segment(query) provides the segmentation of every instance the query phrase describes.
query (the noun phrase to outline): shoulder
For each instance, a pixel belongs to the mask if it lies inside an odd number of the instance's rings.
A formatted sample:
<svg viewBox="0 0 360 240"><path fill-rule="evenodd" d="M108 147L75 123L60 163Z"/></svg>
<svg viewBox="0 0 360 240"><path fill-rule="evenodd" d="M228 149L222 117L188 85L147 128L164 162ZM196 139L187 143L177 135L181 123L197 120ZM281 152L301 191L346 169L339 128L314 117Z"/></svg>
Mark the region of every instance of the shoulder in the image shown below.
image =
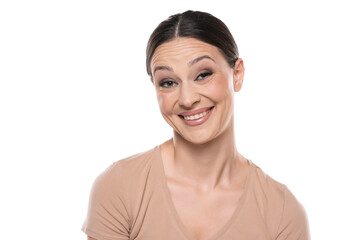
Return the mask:
<svg viewBox="0 0 360 240"><path fill-rule="evenodd" d="M131 227L138 210L139 202L139 198L141 198L141 192L145 191L144 185L151 169L156 155L157 147L150 150L136 154L115 162L99 175L94 182L90 194L87 217L82 229L87 235L98 239L102 239L107 236L111 239L124 239L118 236L124 236L128 239Z"/></svg>
<svg viewBox="0 0 360 240"><path fill-rule="evenodd" d="M306 211L300 202L299 202L286 185L279 182L273 179L260 168L253 163L253 190L257 205L265 219L267 220L270 230L277 239L308 239L309 233Z"/></svg>
<svg viewBox="0 0 360 240"><path fill-rule="evenodd" d="M276 239L280 240L281 239L287 239L291 236L292 239L306 240L310 239L310 235L307 215L305 210L302 204L301 204L286 186L284 189L284 200L282 214L278 229L278 235Z"/></svg>
<svg viewBox="0 0 360 240"><path fill-rule="evenodd" d="M267 174L259 167L255 164L252 163L252 169L253 167L252 176L252 189L254 192L255 196L256 196L273 205L273 207L277 206L280 210L281 209L283 204L285 191L286 191L286 186L283 184L275 180Z"/></svg>
<svg viewBox="0 0 360 240"><path fill-rule="evenodd" d="M139 153L130 156L115 162L105 169L95 180L93 185L93 189L97 189L104 193L104 192L113 194L119 191L125 191L133 189L134 185L141 181L141 177L147 174L151 167L155 158L157 147L156 147L149 150Z"/></svg>

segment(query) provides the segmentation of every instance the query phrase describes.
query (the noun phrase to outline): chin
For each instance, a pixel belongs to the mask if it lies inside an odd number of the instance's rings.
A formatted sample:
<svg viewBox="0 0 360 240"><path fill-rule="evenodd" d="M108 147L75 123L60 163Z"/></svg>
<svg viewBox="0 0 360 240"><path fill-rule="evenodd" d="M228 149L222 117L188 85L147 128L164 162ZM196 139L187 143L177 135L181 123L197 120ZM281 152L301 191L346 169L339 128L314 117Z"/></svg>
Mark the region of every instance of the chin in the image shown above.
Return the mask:
<svg viewBox="0 0 360 240"><path fill-rule="evenodd" d="M199 132L201 133L185 134L179 134L182 138L191 143L196 145L200 145L205 144L215 139L216 136L212 135L209 134L209 131L204 130L206 131L203 133Z"/></svg>

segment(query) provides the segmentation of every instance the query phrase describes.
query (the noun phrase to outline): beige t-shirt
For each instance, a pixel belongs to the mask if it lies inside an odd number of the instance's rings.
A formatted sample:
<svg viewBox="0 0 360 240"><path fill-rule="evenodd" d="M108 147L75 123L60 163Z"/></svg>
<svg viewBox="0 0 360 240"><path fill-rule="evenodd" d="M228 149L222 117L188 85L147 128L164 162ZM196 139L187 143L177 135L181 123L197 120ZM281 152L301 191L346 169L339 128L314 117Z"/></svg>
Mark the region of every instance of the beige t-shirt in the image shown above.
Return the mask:
<svg viewBox="0 0 360 240"><path fill-rule="evenodd" d="M90 196L88 214L82 229L87 235L98 240L121 240L125 239L144 240L194 240L186 230L177 213L170 194L167 184L159 145L152 149L132 156L116 162L103 172L95 181ZM226 224L213 236L209 240L230 240L241 239L252 240L272 239L305 240L310 239L306 214L302 206L291 193L286 186L277 182L268 176L252 162L249 168L249 172L244 192L240 199L236 210Z"/></svg>

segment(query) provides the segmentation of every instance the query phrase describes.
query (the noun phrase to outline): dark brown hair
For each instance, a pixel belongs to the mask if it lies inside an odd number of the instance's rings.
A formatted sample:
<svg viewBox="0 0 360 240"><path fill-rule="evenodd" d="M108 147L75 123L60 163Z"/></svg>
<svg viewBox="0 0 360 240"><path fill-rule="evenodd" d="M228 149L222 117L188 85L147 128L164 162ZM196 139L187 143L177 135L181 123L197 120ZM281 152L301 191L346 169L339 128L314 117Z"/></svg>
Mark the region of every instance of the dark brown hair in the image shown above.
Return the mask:
<svg viewBox="0 0 360 240"><path fill-rule="evenodd" d="M147 73L151 76L150 62L157 47L164 43L179 37L191 37L207 43L217 47L226 59L232 68L238 58L238 49L233 37L226 25L219 19L208 13L197 11L189 11L173 15L158 25L149 38L146 51L146 67Z"/></svg>

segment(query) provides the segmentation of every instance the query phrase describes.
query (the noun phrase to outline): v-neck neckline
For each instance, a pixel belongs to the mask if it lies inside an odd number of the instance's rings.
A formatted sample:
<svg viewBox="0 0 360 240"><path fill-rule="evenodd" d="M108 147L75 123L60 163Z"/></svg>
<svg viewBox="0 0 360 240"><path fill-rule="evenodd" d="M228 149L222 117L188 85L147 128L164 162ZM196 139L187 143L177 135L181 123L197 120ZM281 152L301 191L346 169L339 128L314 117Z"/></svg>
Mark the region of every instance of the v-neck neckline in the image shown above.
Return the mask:
<svg viewBox="0 0 360 240"><path fill-rule="evenodd" d="M167 183L166 175L160 145L156 146L157 156L157 161L160 161L160 178L162 186L165 192L167 202L170 207L171 214L174 218L180 230L184 236L186 236L187 240L196 240L189 232L182 221L178 213L174 203L172 199L171 194L169 187ZM249 163L248 173L247 177L244 190L242 194L234 211L231 216L224 225L219 228L216 233L211 236L205 240L213 240L217 239L228 230L242 210L243 208L244 202L247 197L249 191L249 187L252 173L253 165L252 161L248 159Z"/></svg>

